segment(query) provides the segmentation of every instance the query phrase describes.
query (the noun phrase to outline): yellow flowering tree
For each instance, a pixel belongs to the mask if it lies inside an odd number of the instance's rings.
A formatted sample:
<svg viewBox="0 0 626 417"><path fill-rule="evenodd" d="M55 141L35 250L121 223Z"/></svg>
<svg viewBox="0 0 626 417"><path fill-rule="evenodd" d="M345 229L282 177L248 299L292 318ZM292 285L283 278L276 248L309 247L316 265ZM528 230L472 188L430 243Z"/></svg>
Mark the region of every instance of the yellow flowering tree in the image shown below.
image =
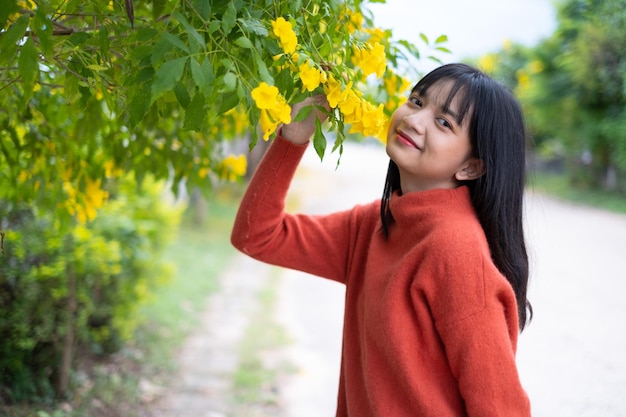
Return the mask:
<svg viewBox="0 0 626 417"><path fill-rule="evenodd" d="M409 41L393 40L391 31L376 27L363 0L175 0L123 1L3 0L0 9L0 235L8 247L3 260L22 259L16 230L38 215L46 218L46 235L39 233L34 240L80 251L80 262L100 258L82 253L90 248L103 254L104 241L93 241L85 231L107 221L106 214L122 197L116 189L130 178L134 186L167 179L177 194L181 186L209 191L212 184L240 179L246 171L246 157L234 141L243 138L253 147L259 137L269 141L281 124L291 122L291 104L313 94L325 93L332 107L327 128L336 136L333 148L341 152L346 133L383 138L386 120L410 85L399 69L419 52ZM118 274L115 246L107 245L110 266L95 265L88 275L99 279L81 279L75 274L85 265L59 263L51 274L49 265L39 269L55 279L51 289L60 305L69 306L51 340L64 341L58 393L63 393L67 387L74 331L79 329L75 316L85 319L85 300L103 289L91 291L94 282ZM144 285L137 284L127 291L129 308L119 314L121 320L131 317L132 293L144 293ZM314 137L314 146L321 158L326 154L327 141L320 127ZM0 271L0 288L8 288L6 272ZM134 282L141 276L133 274L120 282ZM14 275L21 277L30 272L19 270ZM442 37L433 46L441 48ZM25 300L25 312L32 305ZM306 109L295 117L305 117ZM152 234L163 230L154 226ZM28 333L30 326L19 327Z"/></svg>
<svg viewBox="0 0 626 417"><path fill-rule="evenodd" d="M376 27L365 2L358 0L339 1L235 0L227 1L181 0L64 2L60 0L5 0L0 11L0 153L0 200L6 203L35 201L44 208L57 210L59 218L92 219L96 209L106 202L106 183L130 171L140 180L148 173L158 179L169 179L175 192L183 183L192 188L210 189L209 184L240 177L246 166L230 140L247 136L253 146L257 139L256 125L261 127L262 139L270 139L280 124L290 121L290 104L310 94L326 93L333 106L329 128L336 133L335 147L340 148L346 132L382 137L386 119L409 84L397 70L420 53L409 41L393 40L391 31ZM323 157L327 141L319 131L314 142L319 155Z"/></svg>

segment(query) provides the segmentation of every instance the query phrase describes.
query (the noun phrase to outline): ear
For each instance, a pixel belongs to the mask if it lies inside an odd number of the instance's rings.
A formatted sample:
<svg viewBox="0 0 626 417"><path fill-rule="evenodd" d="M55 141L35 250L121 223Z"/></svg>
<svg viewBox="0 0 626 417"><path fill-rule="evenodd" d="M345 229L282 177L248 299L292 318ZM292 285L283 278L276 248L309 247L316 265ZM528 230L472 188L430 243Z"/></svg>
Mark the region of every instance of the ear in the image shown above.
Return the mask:
<svg viewBox="0 0 626 417"><path fill-rule="evenodd" d="M465 181L477 179L485 174L486 170L484 162L480 159L474 157L470 157L461 167L455 174L455 178L459 181Z"/></svg>

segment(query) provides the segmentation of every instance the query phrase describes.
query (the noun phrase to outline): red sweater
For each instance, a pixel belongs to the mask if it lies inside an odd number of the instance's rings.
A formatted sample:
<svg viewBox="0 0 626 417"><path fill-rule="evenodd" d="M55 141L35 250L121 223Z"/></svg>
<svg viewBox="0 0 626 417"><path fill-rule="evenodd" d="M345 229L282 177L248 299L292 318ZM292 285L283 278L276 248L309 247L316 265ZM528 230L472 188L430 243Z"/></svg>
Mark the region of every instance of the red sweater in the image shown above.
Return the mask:
<svg viewBox="0 0 626 417"><path fill-rule="evenodd" d="M322 216L292 215L284 212L284 202L292 178L306 148L277 137L268 151L249 185L238 212L231 238L234 247L261 261L303 271L344 283L346 290L342 356L337 416L365 417L436 416L498 416L505 417L530 416L529 400L520 383L515 360L518 325L516 299L510 285L493 264L484 233L472 207L467 186L451 190L440 189L392 196L390 206L395 219L387 241L380 231L379 202L357 206L349 210Z"/></svg>

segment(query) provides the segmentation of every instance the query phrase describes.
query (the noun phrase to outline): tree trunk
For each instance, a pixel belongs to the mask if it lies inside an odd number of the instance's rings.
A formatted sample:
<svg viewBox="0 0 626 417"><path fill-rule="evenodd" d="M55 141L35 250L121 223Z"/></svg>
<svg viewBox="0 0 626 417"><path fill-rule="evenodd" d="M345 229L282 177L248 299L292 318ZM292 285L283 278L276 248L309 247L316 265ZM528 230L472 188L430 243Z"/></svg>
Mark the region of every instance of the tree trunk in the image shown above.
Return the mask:
<svg viewBox="0 0 626 417"><path fill-rule="evenodd" d="M76 287L76 278L71 265L68 269L68 293L66 313L66 331L63 343L61 362L60 366L56 392L58 397L66 397L69 387L70 374L72 365L74 341L74 332L75 328L74 323L75 313L77 308Z"/></svg>

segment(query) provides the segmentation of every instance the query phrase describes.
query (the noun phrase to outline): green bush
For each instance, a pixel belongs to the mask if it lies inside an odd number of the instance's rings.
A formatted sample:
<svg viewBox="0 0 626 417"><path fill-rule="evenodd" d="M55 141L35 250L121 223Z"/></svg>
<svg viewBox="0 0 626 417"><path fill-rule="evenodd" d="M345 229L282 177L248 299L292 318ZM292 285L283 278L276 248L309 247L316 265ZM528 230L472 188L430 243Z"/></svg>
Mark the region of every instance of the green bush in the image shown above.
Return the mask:
<svg viewBox="0 0 626 417"><path fill-rule="evenodd" d="M60 375L65 371L63 357L71 343L70 352L85 350L98 354L107 354L118 350L138 325L136 311L149 297L152 291L168 279L173 270L160 256L173 235L183 210L164 200L161 185L146 178L140 191L130 180L122 180L110 190L111 198L99 211L95 220L85 225L75 224L68 229L50 215L31 208L0 208L2 228L5 232L4 253L0 258L0 398L9 401L42 400L61 393L57 384Z"/></svg>

